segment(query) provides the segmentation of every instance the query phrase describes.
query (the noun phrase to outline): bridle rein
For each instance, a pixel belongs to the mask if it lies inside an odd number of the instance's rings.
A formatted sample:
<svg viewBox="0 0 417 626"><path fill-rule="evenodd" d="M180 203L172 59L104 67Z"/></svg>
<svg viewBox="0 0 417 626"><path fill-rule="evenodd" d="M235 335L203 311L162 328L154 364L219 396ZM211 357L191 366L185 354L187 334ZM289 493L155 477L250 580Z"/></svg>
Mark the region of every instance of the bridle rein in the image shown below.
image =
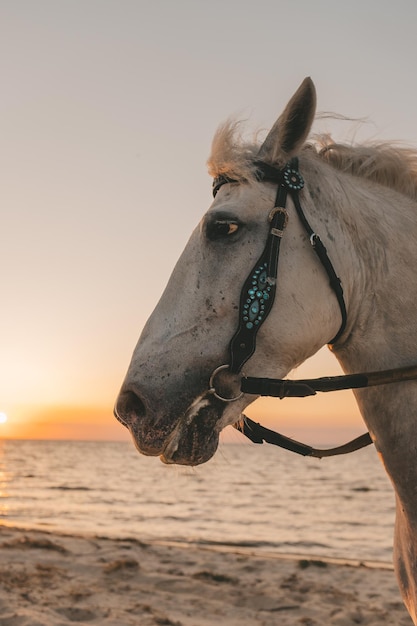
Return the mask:
<svg viewBox="0 0 417 626"><path fill-rule="evenodd" d="M287 196L290 195L301 223L305 230L312 246L328 276L331 287L337 299L341 314L341 325L336 335L328 343L333 344L340 338L346 327L347 315L342 286L320 237L311 227L300 204L299 193L304 186L304 181L298 169L298 159L294 158L280 170L262 161L254 161L256 179L261 182L271 182L278 185L274 207L268 217L270 228L264 250L245 281L241 291L239 313L239 325L229 345L230 363L216 368L210 377L209 392L222 402L232 402L240 399L245 393L263 396L286 397L303 397L315 395L317 391L323 392L366 387L417 379L417 365L383 371L294 381L290 380L248 377L243 374L242 367L255 352L257 332L271 311L276 293L280 245L288 220L286 208ZM302 455L320 458L348 453L373 443L369 432L342 446L322 450L306 445L264 427L242 414L242 419L234 426L255 443L270 443ZM216 388L216 378L224 369L233 374L241 374L239 394L233 397L225 397ZM222 174L213 180L213 197L223 184L240 182Z"/></svg>

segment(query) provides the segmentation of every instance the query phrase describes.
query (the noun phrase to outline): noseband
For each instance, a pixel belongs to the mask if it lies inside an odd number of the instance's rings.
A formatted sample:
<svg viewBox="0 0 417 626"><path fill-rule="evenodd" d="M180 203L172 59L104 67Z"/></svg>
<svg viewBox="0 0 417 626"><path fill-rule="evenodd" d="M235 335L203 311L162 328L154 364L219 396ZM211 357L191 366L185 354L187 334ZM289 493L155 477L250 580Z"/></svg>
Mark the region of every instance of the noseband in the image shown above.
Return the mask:
<svg viewBox="0 0 417 626"><path fill-rule="evenodd" d="M331 391L366 387L413 379L417 379L417 366L401 368L386 371L294 381L288 380L247 377L242 373L242 367L256 350L256 339L257 333L272 309L276 293L280 245L288 220L286 205L288 194L292 200L298 216L312 246L329 278L330 285L337 299L341 315L341 325L337 333L328 343L333 344L341 337L346 327L347 315L342 286L319 235L312 229L300 204L299 193L304 186L304 181L298 169L298 158L288 162L284 168L279 169L261 161L254 161L256 179L261 182L271 182L278 185L274 207L270 212L268 218L270 226L265 248L246 279L241 290L238 327L229 344L230 363L216 368L210 377L209 392L222 402L232 402L241 398L244 393L266 396L285 397L306 397L320 391ZM305 456L321 457L338 455L356 450L372 443L372 439L368 433L342 446L326 450L319 450L288 438L264 427L244 415L235 427L255 443L271 443ZM222 395L216 388L216 378L224 369L233 374L242 374L240 391L238 395L229 398ZM223 184L240 182L223 175L213 179L213 192L214 198Z"/></svg>

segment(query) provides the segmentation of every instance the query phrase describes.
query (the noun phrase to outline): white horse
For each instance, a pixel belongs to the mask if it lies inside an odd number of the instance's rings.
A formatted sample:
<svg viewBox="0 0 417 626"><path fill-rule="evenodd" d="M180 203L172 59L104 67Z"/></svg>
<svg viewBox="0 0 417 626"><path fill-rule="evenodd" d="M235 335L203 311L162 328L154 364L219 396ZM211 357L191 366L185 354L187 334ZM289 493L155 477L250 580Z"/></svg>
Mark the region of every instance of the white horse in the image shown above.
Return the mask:
<svg viewBox="0 0 417 626"><path fill-rule="evenodd" d="M281 242L274 304L258 330L255 353L245 356L244 375L281 378L328 343L346 373L410 366L417 362L417 202L417 154L409 150L384 145L349 147L331 143L305 144L315 113L315 90L311 79L304 80L261 146L244 143L237 135L237 124L222 125L214 138L208 171L220 182L215 200L192 235L157 306L142 333L116 404L116 416L130 431L140 453L160 456L164 462L195 465L207 461L216 451L220 430L239 421L242 411L256 396L235 391L242 375L240 365L212 373L221 365L230 363L229 343L244 315L242 287L263 251L270 232L269 217L277 191L277 182L259 175L257 162L280 172L296 156L306 185L297 193L306 218L325 245L335 273L341 280L347 315L342 327L341 304L315 251L295 206L295 195L290 192L285 205L289 223L274 228ZM394 558L401 593L414 622L417 626L417 382L410 381L354 391L361 413L396 492L397 507ZM222 401L233 396L233 402Z"/></svg>

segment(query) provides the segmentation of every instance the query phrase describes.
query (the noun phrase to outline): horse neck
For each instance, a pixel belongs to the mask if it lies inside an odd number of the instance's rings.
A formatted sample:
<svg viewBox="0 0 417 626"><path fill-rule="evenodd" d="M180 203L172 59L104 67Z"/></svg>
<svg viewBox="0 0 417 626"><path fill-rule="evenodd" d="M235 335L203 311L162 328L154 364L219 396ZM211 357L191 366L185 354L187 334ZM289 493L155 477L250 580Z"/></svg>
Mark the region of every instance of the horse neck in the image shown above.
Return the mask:
<svg viewBox="0 0 417 626"><path fill-rule="evenodd" d="M417 227L417 205L409 199L393 191L339 173L333 185L334 192L321 202L321 212L329 216L327 225L322 216L322 227L327 226L327 235L334 231L337 235L328 247L329 254L334 255L345 292L348 319L346 331L339 344L335 344L333 351L346 372L376 371L417 364L417 320L415 312L417 297L417 281L414 276L417 265L417 248L415 244ZM417 528L417 510L414 497L417 472L415 461L417 380L358 390L354 392L361 412L387 470L395 486L400 501L408 517Z"/></svg>

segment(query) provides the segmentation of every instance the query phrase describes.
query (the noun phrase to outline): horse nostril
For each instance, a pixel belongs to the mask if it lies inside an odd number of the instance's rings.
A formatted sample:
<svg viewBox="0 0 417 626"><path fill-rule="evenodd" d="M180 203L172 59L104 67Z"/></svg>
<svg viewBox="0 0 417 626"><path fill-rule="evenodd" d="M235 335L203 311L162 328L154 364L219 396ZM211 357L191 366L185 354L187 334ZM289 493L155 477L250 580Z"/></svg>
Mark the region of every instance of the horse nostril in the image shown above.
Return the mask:
<svg viewBox="0 0 417 626"><path fill-rule="evenodd" d="M141 399L134 391L127 391L122 393L121 393L117 401L114 413L117 419L126 426L130 425L138 418L144 417L146 414L146 410L144 402Z"/></svg>
<svg viewBox="0 0 417 626"><path fill-rule="evenodd" d="M128 411L138 417L143 417L146 413L146 409L144 403L140 397L133 391L129 391L126 395L127 395L126 400L125 400Z"/></svg>

